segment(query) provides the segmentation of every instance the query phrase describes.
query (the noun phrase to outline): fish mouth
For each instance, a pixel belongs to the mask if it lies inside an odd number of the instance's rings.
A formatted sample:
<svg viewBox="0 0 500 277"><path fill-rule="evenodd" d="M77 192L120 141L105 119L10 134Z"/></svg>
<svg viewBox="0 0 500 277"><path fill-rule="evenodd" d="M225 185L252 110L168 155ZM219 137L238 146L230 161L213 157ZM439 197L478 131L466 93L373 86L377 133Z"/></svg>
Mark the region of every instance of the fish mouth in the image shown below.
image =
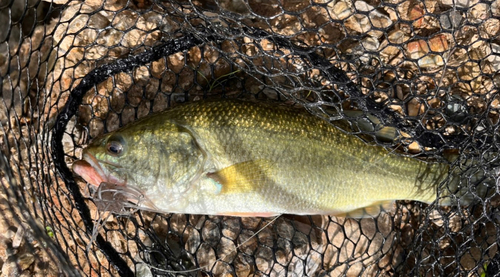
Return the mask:
<svg viewBox="0 0 500 277"><path fill-rule="evenodd" d="M84 151L82 160L77 161L73 165L73 171L80 176L86 181L91 184L95 186L99 186L102 182L109 183L120 185L125 185L127 180L117 178L110 173L106 168L102 167L96 157L90 153ZM109 164L111 166L115 168L120 168L120 166L116 164L109 162L101 161L101 163Z"/></svg>
<svg viewBox="0 0 500 277"><path fill-rule="evenodd" d="M123 208L139 208L144 210L157 211L159 210L152 201L148 199L142 191L132 186L127 186L127 179L120 179L112 175L107 168L102 166L103 163L119 170L122 169L122 166L108 161L99 161L93 154L84 151L82 159L77 161L73 165L73 171L84 179L88 183L96 187L92 197L99 209L121 213ZM127 201L131 203L127 205Z"/></svg>

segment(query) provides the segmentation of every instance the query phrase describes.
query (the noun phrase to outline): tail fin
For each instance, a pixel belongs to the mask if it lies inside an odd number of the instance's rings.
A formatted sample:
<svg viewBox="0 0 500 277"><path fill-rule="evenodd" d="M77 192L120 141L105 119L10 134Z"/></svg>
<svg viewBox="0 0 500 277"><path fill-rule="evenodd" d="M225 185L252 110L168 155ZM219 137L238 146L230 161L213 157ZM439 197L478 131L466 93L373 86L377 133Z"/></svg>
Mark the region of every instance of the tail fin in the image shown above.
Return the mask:
<svg viewBox="0 0 500 277"><path fill-rule="evenodd" d="M466 206L476 203L481 202L486 198L492 195L495 191L498 173L497 169L494 174L488 173L482 168L474 165L468 165L466 169L462 169L458 166L455 167L450 174L447 182L443 183L440 187L438 197L440 206L455 206L459 205Z"/></svg>

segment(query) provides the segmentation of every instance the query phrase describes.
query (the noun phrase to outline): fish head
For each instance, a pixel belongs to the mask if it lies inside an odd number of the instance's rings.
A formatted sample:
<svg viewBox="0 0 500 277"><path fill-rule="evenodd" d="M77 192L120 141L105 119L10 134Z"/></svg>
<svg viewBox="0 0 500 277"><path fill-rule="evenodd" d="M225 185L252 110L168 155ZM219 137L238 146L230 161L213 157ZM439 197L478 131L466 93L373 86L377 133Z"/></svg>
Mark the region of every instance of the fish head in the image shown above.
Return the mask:
<svg viewBox="0 0 500 277"><path fill-rule="evenodd" d="M102 183L112 183L118 185L126 185L129 173L126 171L127 167L126 159L129 157L128 142L125 137L118 133L112 133L95 139L84 149L81 161L78 161L73 164L73 169L78 175L82 176L85 180L93 185L98 186Z"/></svg>
<svg viewBox="0 0 500 277"><path fill-rule="evenodd" d="M205 161L205 153L200 146L196 137L190 130L174 123L164 122L153 124L149 121L143 124L138 123L94 139L83 151L83 159L73 164L73 170L91 184L98 186L102 183L110 183L125 186L131 186L141 191L149 198L154 198L160 195L170 195L174 199L178 199L191 188L194 181L202 174Z"/></svg>

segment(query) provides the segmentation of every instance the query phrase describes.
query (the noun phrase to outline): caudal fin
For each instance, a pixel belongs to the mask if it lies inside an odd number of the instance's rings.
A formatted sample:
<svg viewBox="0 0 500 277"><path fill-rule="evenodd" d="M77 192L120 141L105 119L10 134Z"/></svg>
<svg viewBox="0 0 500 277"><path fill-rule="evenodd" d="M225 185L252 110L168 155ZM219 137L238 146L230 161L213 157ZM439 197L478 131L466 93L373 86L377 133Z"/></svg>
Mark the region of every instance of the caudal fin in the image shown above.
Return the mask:
<svg viewBox="0 0 500 277"><path fill-rule="evenodd" d="M471 165L464 169L457 167L451 172L448 180L440 186L439 193L439 204L445 206L466 206L480 202L490 196L495 192L496 181L498 173L497 171L493 174L487 173L480 167Z"/></svg>

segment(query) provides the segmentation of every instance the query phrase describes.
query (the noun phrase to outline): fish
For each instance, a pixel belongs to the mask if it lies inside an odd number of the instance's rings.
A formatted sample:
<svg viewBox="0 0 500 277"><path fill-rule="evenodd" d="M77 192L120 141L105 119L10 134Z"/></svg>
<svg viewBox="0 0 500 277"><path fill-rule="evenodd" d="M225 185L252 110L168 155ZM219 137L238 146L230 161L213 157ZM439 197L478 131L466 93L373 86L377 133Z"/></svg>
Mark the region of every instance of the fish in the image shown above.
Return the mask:
<svg viewBox="0 0 500 277"><path fill-rule="evenodd" d="M73 164L74 172L92 185L98 187L102 184L113 184L114 188L132 188L141 195L130 196L130 200L141 197L148 200L137 204L139 208L165 213L268 217L283 214L310 215L348 215L371 214L371 207L386 207L398 200L411 200L429 203L436 201L440 184L448 180L452 184L459 184L458 176L450 176L450 165L445 162L430 162L394 153L380 146L369 145L357 137L341 131L330 123L303 110L297 108L236 100L218 100L214 101L199 101L181 105L144 118L96 138L83 151L82 159Z"/></svg>

